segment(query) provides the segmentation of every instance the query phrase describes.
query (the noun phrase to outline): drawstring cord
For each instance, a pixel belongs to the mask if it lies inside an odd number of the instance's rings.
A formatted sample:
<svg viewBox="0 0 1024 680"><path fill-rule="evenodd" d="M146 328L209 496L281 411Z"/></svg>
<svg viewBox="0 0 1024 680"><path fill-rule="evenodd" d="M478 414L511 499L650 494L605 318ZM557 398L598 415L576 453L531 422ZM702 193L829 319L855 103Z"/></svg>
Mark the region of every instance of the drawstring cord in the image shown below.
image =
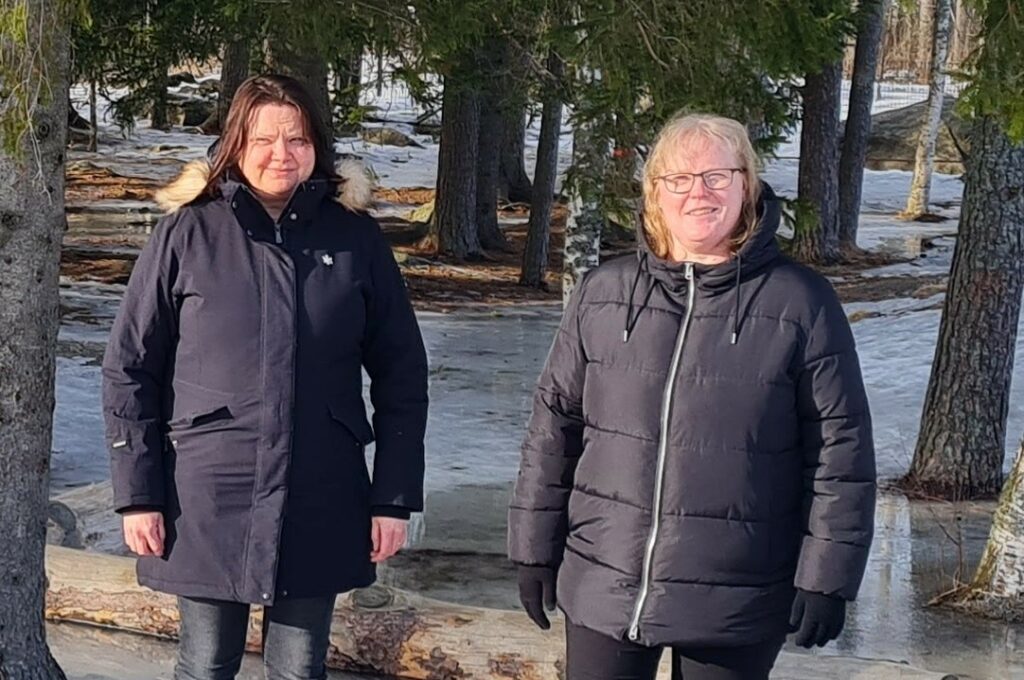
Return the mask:
<svg viewBox="0 0 1024 680"><path fill-rule="evenodd" d="M733 327L730 345L735 345L738 340L741 294L740 290L741 282L741 275L742 263L740 254L737 251L736 258L736 269L734 293L735 304L733 318Z"/></svg>
<svg viewBox="0 0 1024 680"><path fill-rule="evenodd" d="M631 288L627 306L625 323L623 333L623 343L627 343L643 309L647 304L656 284L651 284L634 318L634 300L643 269L642 263L637 269ZM734 308L732 318L733 323L730 344L737 345L740 325L739 320L741 308L741 285L742 263L741 255L736 253L736 267L734 291ZM648 255L643 253L644 261Z"/></svg>
<svg viewBox="0 0 1024 680"><path fill-rule="evenodd" d="M627 343L633 329L638 321L641 310L646 306L654 287L654 282L649 286L643 301L634 319L633 313L634 307L634 298L643 270L643 264L646 262L647 254L643 253L643 261L638 267L634 278L629 297L627 307L625 323L623 334L623 343Z"/></svg>

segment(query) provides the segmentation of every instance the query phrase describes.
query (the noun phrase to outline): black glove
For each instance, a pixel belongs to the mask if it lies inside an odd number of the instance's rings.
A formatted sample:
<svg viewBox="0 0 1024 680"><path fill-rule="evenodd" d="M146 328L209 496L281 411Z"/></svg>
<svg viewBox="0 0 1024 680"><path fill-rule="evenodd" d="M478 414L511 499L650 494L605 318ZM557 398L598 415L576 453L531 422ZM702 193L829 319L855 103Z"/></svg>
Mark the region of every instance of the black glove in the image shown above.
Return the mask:
<svg viewBox="0 0 1024 680"><path fill-rule="evenodd" d="M846 601L840 597L798 589L793 604L789 621L790 631L796 633L794 639L795 644L808 649L815 645L822 647L839 636L845 624Z"/></svg>
<svg viewBox="0 0 1024 680"><path fill-rule="evenodd" d="M542 630L550 629L550 623L544 609L554 611L556 603L556 586L557 568L547 566L519 565L518 570L518 581L520 601L530 619Z"/></svg>

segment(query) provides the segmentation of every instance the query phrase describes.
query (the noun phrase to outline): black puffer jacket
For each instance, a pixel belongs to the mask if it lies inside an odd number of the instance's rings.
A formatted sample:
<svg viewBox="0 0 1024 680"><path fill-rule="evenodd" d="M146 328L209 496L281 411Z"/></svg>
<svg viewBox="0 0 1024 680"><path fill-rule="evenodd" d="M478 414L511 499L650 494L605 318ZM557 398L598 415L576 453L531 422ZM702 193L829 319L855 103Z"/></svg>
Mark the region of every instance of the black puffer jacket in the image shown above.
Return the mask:
<svg viewBox="0 0 1024 680"><path fill-rule="evenodd" d="M850 327L833 289L823 277L779 254L775 239L781 209L769 187L764 187L759 228L736 258L716 266L675 264L656 258L642 242L638 258L622 258L605 263L583 280L568 305L539 383L509 516L510 559L522 564L560 565L557 600L570 621L611 636L655 644L734 646L756 643L784 632L795 587L854 599L863 574L873 531L875 468L869 411Z"/></svg>

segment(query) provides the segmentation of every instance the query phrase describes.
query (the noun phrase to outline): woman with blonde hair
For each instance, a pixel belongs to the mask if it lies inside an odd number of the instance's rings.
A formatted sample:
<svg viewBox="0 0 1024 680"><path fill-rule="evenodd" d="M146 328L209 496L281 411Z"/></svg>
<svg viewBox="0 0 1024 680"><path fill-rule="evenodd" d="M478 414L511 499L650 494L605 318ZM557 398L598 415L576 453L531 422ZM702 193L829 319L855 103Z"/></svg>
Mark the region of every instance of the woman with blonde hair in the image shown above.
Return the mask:
<svg viewBox="0 0 1024 680"><path fill-rule="evenodd" d="M645 220L638 236L638 255L606 262L583 279L567 307L538 385L509 516L509 554L519 566L520 596L529 615L542 629L550 626L543 609L558 605L566 615L567 680L652 679L664 647L672 649L674 676L688 680L755 680L767 678L788 632L800 646L824 645L842 631L846 603L857 595L873 533L875 466L869 411L851 331L833 288L824 277L782 255L776 242L781 207L770 187L758 179L756 157L744 127L736 121L709 115L680 115L666 123L644 169Z"/></svg>

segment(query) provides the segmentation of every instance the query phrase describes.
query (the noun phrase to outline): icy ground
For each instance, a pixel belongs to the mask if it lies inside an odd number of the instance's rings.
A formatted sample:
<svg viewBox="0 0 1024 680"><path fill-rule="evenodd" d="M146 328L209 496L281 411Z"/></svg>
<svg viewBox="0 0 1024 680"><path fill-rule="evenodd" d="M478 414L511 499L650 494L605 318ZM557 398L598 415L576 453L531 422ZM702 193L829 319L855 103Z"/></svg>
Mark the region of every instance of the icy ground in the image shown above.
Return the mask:
<svg viewBox="0 0 1024 680"><path fill-rule="evenodd" d="M514 577L503 557L505 503L518 463L518 451L533 389L561 311L555 306L526 306L515 309L419 315L431 362L431 408L428 435L427 510L417 529L416 550L408 551L380 574L383 581L443 598L491 606L515 606ZM928 598L950 585L958 551L946 534L961 531L967 561L975 558L985 538L991 505L953 506L910 504L898 497L886 497L880 504L875 545L861 598L841 639L822 653L906 661L935 671L968 673L977 678L1024 678L1024 627L970 621L944 611L925 609ZM940 318L941 294L924 299L902 298L848 304L873 412L880 476L891 478L905 472L913 451ZM54 493L86 502L103 494L76 487L109 479L99 408L99 360L123 287L77 281L63 281L52 484ZM896 219L910 185L910 172L866 171L859 242L863 247L917 256L922 237L933 243L911 261L864 272L865 277L942 276L948 274L963 185L958 177L934 175L931 200L948 221L937 224L907 224ZM142 120L136 135L126 140L105 124L99 154L72 153L72 160L87 159L127 175L169 179L185 160L202 156L211 139L197 134L151 132ZM385 187L433 186L438 145L423 135L415 137L425 148L378 146L353 138L338 140L338 149L365 157ZM795 197L798 144L791 140L765 165L764 176L783 196ZM152 207L146 201L87 206L91 209L105 208L100 227L144 242L147 229L125 214ZM1010 401L1006 464L1009 468L1024 427L1022 337L1018 335L1014 388ZM398 87L372 98L405 132L419 111ZM96 507L89 545L95 549L118 551L118 540L104 507ZM905 87L875 104L880 111L924 96L921 88ZM539 122L535 120L528 133L527 170L532 171ZM571 136L562 139L562 169L569 163ZM97 218L89 218L87 228L97 229ZM76 103L81 111L82 91L75 92ZM86 228L76 217L70 228Z"/></svg>

